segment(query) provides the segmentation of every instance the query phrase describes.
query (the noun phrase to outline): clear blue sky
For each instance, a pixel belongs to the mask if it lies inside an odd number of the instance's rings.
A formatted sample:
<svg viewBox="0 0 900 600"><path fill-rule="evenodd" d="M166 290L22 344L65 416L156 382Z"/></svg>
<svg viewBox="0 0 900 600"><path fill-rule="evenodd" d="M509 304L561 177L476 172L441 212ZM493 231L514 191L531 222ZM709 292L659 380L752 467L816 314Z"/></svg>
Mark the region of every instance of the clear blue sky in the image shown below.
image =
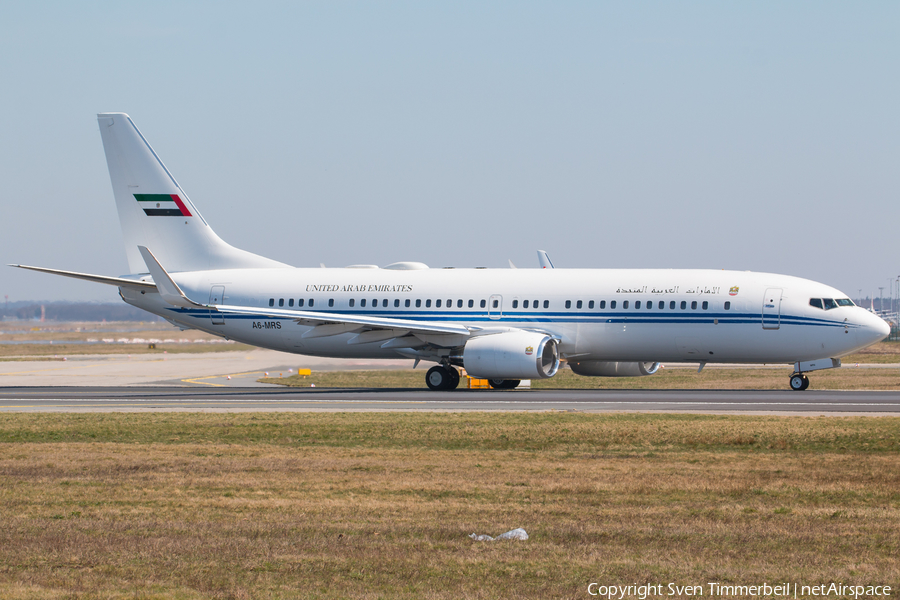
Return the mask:
<svg viewBox="0 0 900 600"><path fill-rule="evenodd" d="M835 285L852 296L871 294L900 273L897 238L900 219L900 2L571 2L565 3L161 2L6 2L0 5L0 60L3 211L0 220L0 260L112 275L128 272L95 114L104 111L128 112L218 235L232 244L299 267L420 260L434 266L537 266L535 249L546 249L558 267L728 268L789 273ZM1 267L0 293L15 299L116 299L116 289Z"/></svg>

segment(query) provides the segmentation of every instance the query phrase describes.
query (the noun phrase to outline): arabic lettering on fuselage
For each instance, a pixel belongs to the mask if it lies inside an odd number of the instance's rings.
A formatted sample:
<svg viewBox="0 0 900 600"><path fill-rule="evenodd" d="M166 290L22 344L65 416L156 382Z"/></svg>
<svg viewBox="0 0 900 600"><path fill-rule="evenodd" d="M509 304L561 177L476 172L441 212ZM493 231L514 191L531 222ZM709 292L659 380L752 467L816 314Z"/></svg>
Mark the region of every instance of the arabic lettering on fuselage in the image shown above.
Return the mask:
<svg viewBox="0 0 900 600"><path fill-rule="evenodd" d="M617 288L616 294L643 294L647 293L659 295L666 294L678 294L682 286L658 287L650 287L648 293L648 285L641 287L627 287ZM683 292L686 294L693 294L708 295L719 294L721 289L719 286L690 286Z"/></svg>
<svg viewBox="0 0 900 600"><path fill-rule="evenodd" d="M311 292L400 292L407 293L412 292L414 286L408 285L373 284L351 285L317 285L311 284L306 286L306 291Z"/></svg>

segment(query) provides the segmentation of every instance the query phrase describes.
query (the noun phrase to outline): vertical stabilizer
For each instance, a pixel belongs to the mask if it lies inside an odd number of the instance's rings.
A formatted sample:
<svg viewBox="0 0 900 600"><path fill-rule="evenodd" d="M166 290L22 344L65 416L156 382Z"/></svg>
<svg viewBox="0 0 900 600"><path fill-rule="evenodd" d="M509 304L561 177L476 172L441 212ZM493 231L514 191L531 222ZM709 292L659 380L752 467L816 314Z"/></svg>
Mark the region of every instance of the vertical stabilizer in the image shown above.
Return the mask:
<svg viewBox="0 0 900 600"><path fill-rule="evenodd" d="M218 237L205 221L147 142L128 115L123 113L100 113L98 120L124 239L129 268L132 273L146 272L146 267L138 246L152 247L159 260L173 272L238 268L267 268L288 266L282 263L235 248Z"/></svg>

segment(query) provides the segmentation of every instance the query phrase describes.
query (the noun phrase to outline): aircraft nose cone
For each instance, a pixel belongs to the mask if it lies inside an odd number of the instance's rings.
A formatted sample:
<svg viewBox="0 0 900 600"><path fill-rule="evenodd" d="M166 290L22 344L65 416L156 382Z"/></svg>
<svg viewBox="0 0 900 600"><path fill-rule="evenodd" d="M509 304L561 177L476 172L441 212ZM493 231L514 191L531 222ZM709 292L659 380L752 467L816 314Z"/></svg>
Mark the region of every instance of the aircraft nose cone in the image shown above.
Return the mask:
<svg viewBox="0 0 900 600"><path fill-rule="evenodd" d="M890 325L883 319L871 313L866 316L868 317L863 323L860 332L861 341L867 344L871 344L882 340L890 334Z"/></svg>

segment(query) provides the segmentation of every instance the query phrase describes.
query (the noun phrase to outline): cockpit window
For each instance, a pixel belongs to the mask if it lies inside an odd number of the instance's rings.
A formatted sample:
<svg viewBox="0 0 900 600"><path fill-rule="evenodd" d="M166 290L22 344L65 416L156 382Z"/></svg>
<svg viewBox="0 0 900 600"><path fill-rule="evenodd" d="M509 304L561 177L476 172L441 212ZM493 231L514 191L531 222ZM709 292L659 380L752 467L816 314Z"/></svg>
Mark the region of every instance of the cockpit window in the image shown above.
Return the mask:
<svg viewBox="0 0 900 600"><path fill-rule="evenodd" d="M856 306L849 298L834 299L830 298L812 298L809 302L810 306L811 306L826 310L830 310L842 306Z"/></svg>

